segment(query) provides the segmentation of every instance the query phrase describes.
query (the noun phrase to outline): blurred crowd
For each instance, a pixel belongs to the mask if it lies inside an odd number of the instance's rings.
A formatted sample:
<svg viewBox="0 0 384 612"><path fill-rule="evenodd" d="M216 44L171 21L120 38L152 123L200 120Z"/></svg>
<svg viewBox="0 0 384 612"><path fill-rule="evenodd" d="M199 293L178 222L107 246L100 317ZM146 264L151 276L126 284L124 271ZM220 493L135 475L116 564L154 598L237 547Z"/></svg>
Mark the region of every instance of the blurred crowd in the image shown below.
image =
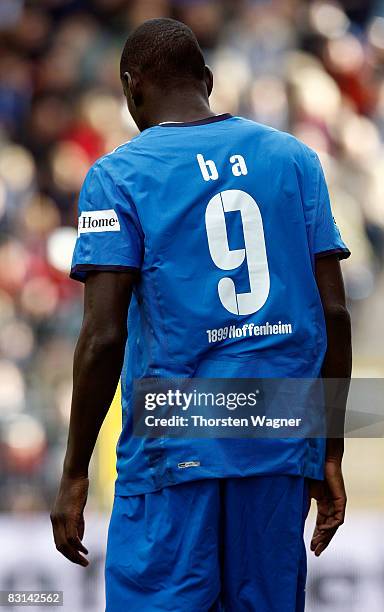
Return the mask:
<svg viewBox="0 0 384 612"><path fill-rule="evenodd" d="M240 114L295 134L319 153L326 173L336 220L354 256L344 264L349 302L358 325L360 305L374 295L382 280L380 273L384 256L384 208L382 180L384 164L384 1L354 0L236 0L0 0L0 510L38 510L49 506L60 473L69 415L73 348L82 317L82 287L67 278L76 232L78 193L88 167L101 155L137 134L123 102L118 67L121 50L128 32L147 18L163 16L176 17L193 27L216 78L212 104L214 111Z"/></svg>

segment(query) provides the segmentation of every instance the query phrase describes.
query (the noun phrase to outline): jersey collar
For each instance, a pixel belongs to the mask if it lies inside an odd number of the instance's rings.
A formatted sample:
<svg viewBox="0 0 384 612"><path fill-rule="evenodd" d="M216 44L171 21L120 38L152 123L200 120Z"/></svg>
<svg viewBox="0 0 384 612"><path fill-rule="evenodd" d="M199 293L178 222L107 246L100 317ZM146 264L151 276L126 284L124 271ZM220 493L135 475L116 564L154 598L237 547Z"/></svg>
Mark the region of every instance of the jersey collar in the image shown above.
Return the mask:
<svg viewBox="0 0 384 612"><path fill-rule="evenodd" d="M232 115L229 113L220 114L215 116L209 117L194 121L188 122L163 122L157 125L161 127L187 127L203 125L217 122L226 120L232 118Z"/></svg>

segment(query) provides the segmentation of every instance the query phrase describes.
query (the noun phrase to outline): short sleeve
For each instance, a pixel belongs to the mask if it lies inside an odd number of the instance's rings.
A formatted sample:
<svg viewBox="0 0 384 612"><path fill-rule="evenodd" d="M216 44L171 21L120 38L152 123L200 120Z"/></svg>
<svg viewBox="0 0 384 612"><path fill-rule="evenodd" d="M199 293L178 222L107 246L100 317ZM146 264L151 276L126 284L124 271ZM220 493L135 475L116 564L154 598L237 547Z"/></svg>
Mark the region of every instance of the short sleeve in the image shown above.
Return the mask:
<svg viewBox="0 0 384 612"><path fill-rule="evenodd" d="M129 197L124 195L113 179L100 163L96 162L87 175L80 193L79 200L78 235L73 255L70 278L84 282L88 271L122 271L141 268L143 253L143 234L136 210Z"/></svg>
<svg viewBox="0 0 384 612"><path fill-rule="evenodd" d="M313 255L318 258L330 255L335 255L342 259L348 258L351 253L343 241L332 213L329 195L323 171L317 155L315 154L317 179L317 198L315 212L313 231Z"/></svg>

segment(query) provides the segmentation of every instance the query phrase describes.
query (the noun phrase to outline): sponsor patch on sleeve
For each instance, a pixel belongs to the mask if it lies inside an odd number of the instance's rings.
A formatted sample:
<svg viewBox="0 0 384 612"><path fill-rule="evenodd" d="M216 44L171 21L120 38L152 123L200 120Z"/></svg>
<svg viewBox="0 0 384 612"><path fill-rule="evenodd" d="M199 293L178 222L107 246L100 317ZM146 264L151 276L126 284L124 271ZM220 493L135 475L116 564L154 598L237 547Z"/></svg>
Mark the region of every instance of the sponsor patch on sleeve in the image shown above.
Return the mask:
<svg viewBox="0 0 384 612"><path fill-rule="evenodd" d="M83 212L80 214L78 222L78 234L96 232L115 232L120 231L120 223L116 211L112 209L102 210Z"/></svg>

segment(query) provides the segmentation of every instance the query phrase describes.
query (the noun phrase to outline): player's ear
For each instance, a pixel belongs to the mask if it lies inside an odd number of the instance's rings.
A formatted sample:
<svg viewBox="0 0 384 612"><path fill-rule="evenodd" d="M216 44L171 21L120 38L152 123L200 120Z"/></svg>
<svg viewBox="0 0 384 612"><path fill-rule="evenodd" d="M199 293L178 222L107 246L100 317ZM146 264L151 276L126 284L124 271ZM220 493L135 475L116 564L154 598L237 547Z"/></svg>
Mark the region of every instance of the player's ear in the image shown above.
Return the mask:
<svg viewBox="0 0 384 612"><path fill-rule="evenodd" d="M212 71L208 65L206 65L204 71L204 78L206 85L207 89L208 97L210 96L213 88L213 75Z"/></svg>
<svg viewBox="0 0 384 612"><path fill-rule="evenodd" d="M129 72L124 72L122 76L121 75L121 80L124 94L127 99L130 97L130 82L131 78Z"/></svg>
<svg viewBox="0 0 384 612"><path fill-rule="evenodd" d="M124 93L130 106L130 101L134 103L135 107L139 105L141 97L139 81L138 77L132 72L125 72L122 77L122 81Z"/></svg>

